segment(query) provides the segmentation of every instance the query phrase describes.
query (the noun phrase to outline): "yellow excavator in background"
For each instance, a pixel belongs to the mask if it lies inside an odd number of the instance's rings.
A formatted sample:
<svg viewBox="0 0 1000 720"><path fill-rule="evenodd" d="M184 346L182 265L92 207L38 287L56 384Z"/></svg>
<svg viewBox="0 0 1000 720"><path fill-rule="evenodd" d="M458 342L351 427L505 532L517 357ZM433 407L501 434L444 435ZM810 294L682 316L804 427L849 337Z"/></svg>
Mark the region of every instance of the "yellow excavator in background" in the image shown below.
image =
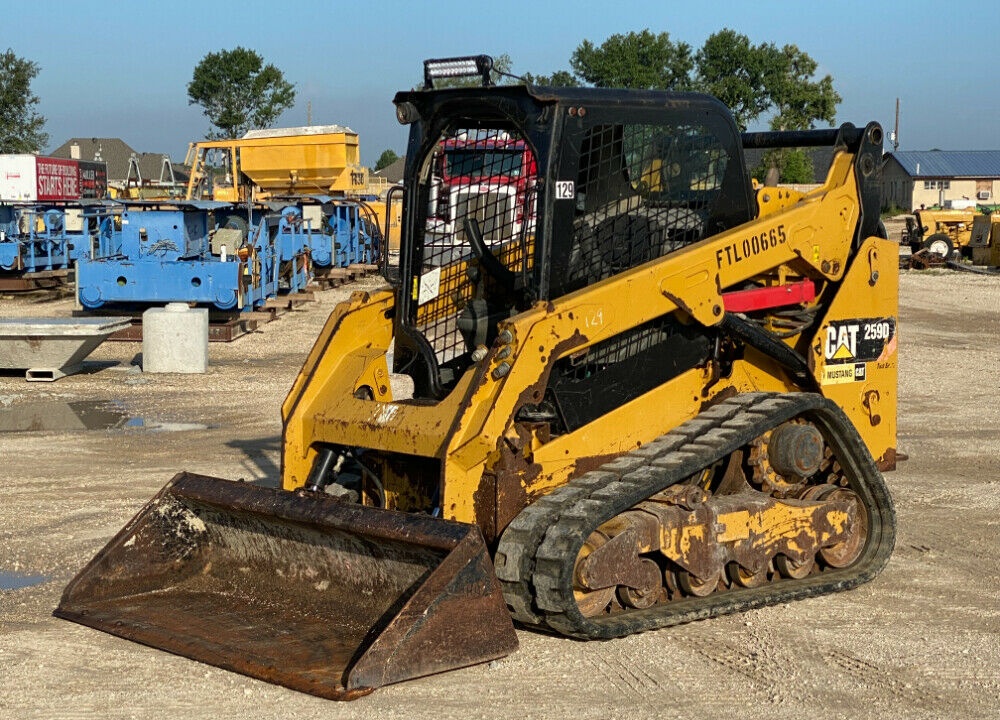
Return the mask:
<svg viewBox="0 0 1000 720"><path fill-rule="evenodd" d="M888 562L895 538L894 511L882 474L896 464L898 250L879 228L879 177L883 136L879 125L798 132L740 134L729 111L703 94L523 86L489 87L488 56L425 62L425 89L396 94L397 117L410 127L399 266L384 262L386 288L354 295L332 312L283 405L282 489L180 473L69 583L55 614L117 635L323 697L349 700L382 685L502 657L518 646L512 622L578 638L605 639L854 587L873 578ZM822 145L835 148L825 183L809 193L751 185L743 149ZM459 137L481 154L462 158L480 179L478 197L462 202L450 232L428 229L441 214L433 188L441 143ZM526 142L536 162L521 190L509 193L489 177L506 175L486 138ZM481 74L484 87L433 89L435 79L467 72Z"/></svg>

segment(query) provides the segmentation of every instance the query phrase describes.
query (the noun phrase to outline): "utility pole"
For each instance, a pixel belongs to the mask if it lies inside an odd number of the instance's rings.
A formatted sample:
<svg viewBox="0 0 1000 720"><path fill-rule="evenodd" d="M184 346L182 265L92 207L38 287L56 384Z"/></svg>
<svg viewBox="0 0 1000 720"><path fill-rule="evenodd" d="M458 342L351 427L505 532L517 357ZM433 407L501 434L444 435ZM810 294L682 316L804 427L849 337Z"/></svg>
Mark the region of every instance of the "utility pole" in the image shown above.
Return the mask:
<svg viewBox="0 0 1000 720"><path fill-rule="evenodd" d="M311 101L307 101L307 126L312 126L312 114ZM898 99L897 101L897 126L898 124Z"/></svg>
<svg viewBox="0 0 1000 720"><path fill-rule="evenodd" d="M898 97L896 98L895 117L895 125L892 137L893 150L895 153L898 149L899 143L899 130L900 108L900 101Z"/></svg>

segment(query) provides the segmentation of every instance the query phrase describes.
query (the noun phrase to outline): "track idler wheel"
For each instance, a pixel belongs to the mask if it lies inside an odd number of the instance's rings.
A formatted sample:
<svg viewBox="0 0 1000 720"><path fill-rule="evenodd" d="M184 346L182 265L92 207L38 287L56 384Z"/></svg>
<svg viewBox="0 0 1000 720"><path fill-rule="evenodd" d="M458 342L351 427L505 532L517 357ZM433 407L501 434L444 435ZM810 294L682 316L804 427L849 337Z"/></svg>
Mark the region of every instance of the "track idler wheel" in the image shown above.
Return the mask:
<svg viewBox="0 0 1000 720"><path fill-rule="evenodd" d="M697 597L706 597L714 592L719 586L722 579L722 570L720 569L703 578L699 578L685 570L678 571L676 576L677 584L684 594Z"/></svg>
<svg viewBox="0 0 1000 720"><path fill-rule="evenodd" d="M618 590L618 597L623 606L636 609L644 609L652 606L663 598L663 585L650 583L649 587L638 589L622 585ZM660 575L659 568L654 561L647 559L640 560L646 567L647 574L652 578Z"/></svg>
<svg viewBox="0 0 1000 720"><path fill-rule="evenodd" d="M592 532L578 554L574 574L574 597L581 613L587 618L602 614L617 594L624 606L639 609L650 607L663 597L662 575L658 565L654 561L638 556L638 533L634 527L615 524L613 529L618 531L612 538L609 533L599 529Z"/></svg>
<svg viewBox="0 0 1000 720"><path fill-rule="evenodd" d="M578 555L574 580L574 596L581 613L586 617L598 616L611 603L615 594L615 586L593 589L589 588L589 580L586 576L585 570L589 556L608 542L608 537L600 531L593 531L585 542Z"/></svg>
<svg viewBox="0 0 1000 720"><path fill-rule="evenodd" d="M815 566L815 556L810 556L802 560L795 560L782 554L775 557L775 564L780 574L784 577L792 579L801 579L807 577L812 571Z"/></svg>
<svg viewBox="0 0 1000 720"><path fill-rule="evenodd" d="M809 487L800 497L804 500L844 503L850 507L850 520L845 537L841 542L819 549L818 556L826 567L845 568L854 563L861 554L868 537L868 515L860 498L852 489L827 484Z"/></svg>
<svg viewBox="0 0 1000 720"><path fill-rule="evenodd" d="M756 572L752 572L735 562L730 562L727 567L727 574L732 583L740 587L747 588L754 588L763 586L769 582L771 569L769 563L765 564Z"/></svg>
<svg viewBox="0 0 1000 720"><path fill-rule="evenodd" d="M826 495L824 499L834 501L848 501L853 505L854 517L848 536L845 540L835 545L823 548L819 552L819 556L826 565L835 568L842 568L847 567L854 563L860 555L865 545L868 535L868 517L860 498L852 490L845 488L840 488Z"/></svg>

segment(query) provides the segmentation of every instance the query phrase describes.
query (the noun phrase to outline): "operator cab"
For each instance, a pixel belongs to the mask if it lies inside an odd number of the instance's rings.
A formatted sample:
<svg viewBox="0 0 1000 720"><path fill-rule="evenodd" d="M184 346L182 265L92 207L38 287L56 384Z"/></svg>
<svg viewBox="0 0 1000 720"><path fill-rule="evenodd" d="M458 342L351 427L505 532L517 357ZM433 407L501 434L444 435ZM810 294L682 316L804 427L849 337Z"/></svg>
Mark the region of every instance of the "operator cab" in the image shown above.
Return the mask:
<svg viewBox="0 0 1000 720"><path fill-rule="evenodd" d="M653 260L752 219L757 212L735 122L723 104L707 95L514 85L400 92L394 100L400 121L410 125L405 181L404 217L398 276L394 370L414 378L414 400L435 401L445 396L469 366L484 354L497 337L499 323L541 301L557 298Z"/></svg>

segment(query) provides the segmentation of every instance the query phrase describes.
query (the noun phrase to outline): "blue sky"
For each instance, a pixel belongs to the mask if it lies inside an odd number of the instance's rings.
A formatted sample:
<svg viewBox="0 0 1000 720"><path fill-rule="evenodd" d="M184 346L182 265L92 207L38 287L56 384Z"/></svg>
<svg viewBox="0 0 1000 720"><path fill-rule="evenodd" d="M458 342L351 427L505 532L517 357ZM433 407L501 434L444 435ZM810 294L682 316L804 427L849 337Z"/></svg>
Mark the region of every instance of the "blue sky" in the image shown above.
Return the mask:
<svg viewBox="0 0 1000 720"><path fill-rule="evenodd" d="M203 137L210 125L197 106L188 106L186 88L195 66L206 53L242 46L252 48L281 69L297 89L297 104L280 118L278 126L305 125L310 101L314 124L346 124L360 134L362 160L371 164L386 147L403 153L406 133L395 121L391 99L395 91L420 83L424 58L480 53L511 55L514 72L548 73L568 67L568 58L584 38L598 44L612 34L651 29L698 48L711 33L728 26L758 43L795 44L819 62L819 75L830 73L842 98L836 121L862 124L875 119L892 130L897 96L901 102L900 149L1000 149L1000 40L1000 2L870 1L714 2L550 0L491 2L376 0L345 2L299 0L295 3L170 0L166 2L8 2L4 2L4 37L0 45L42 66L33 84L53 149L70 137L120 137L139 151L168 153L179 162L189 142Z"/></svg>

